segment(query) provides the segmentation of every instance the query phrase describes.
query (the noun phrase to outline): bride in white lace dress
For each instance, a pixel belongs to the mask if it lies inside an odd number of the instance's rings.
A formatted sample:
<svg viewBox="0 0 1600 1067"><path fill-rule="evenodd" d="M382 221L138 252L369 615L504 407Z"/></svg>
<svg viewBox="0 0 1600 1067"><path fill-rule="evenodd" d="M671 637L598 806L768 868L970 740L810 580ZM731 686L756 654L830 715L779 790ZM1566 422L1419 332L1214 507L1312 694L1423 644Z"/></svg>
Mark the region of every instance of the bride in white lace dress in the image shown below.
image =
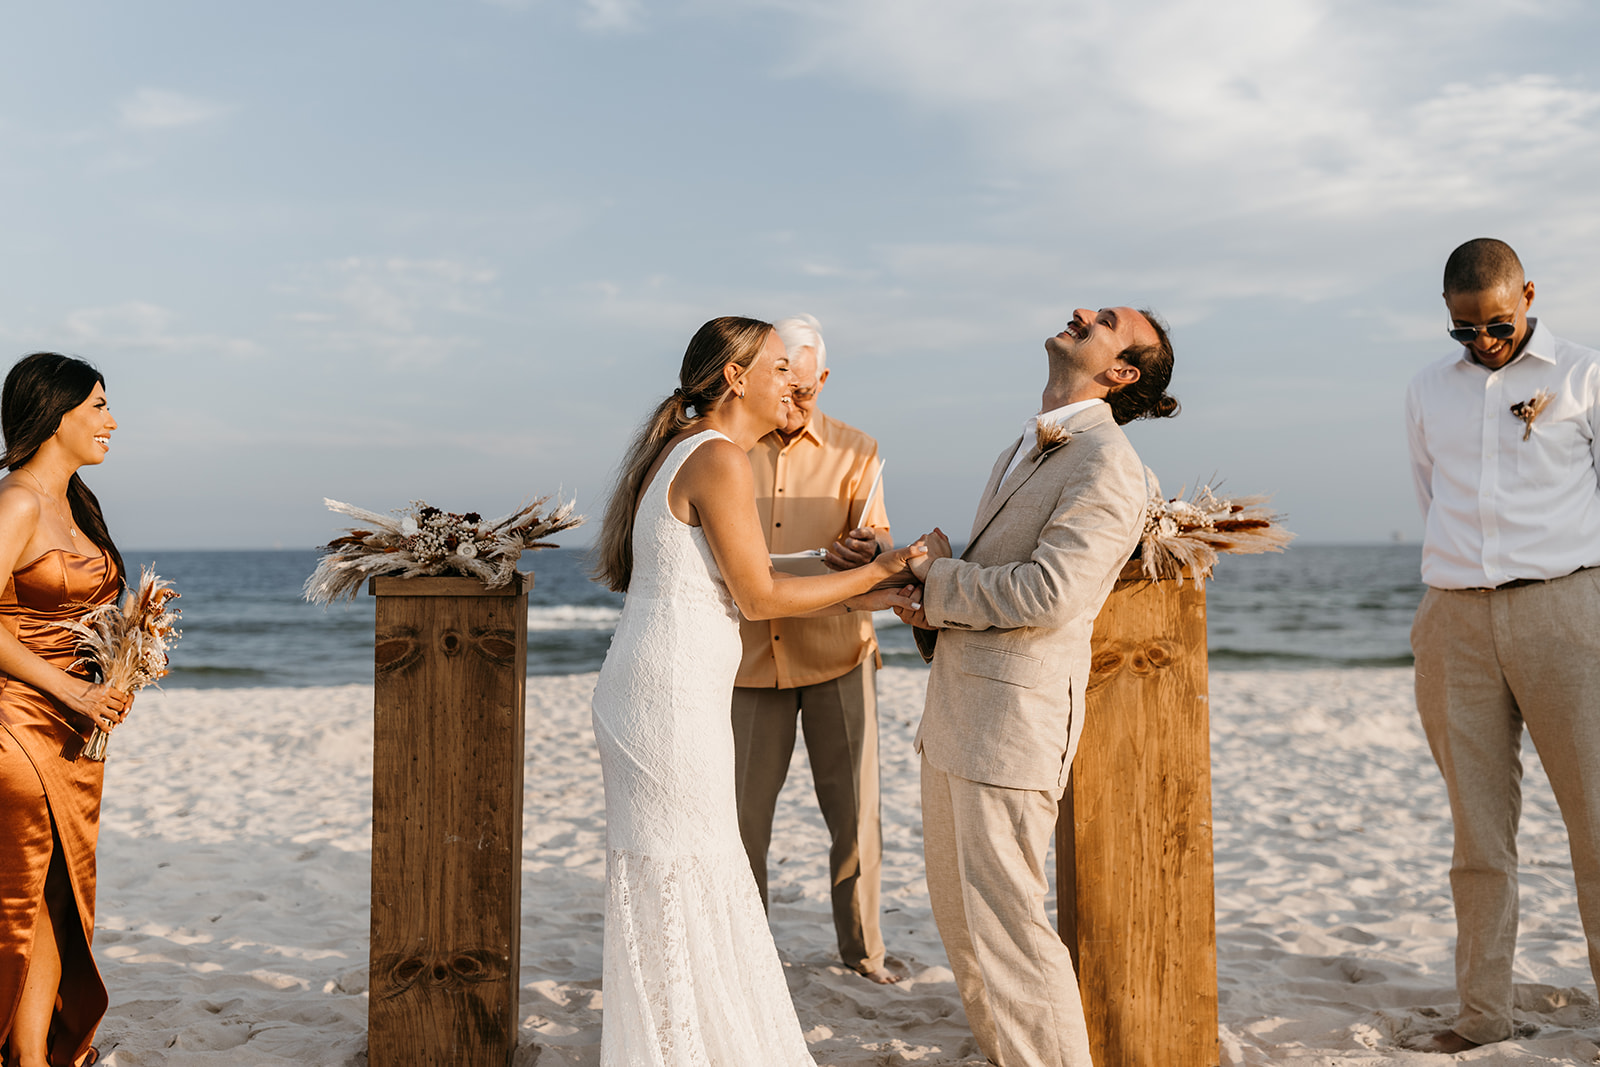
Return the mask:
<svg viewBox="0 0 1600 1067"><path fill-rule="evenodd" d="M785 422L793 383L783 346L768 323L726 317L706 323L690 342L680 371L680 388L657 408L625 459L601 534L599 577L628 595L594 695L593 723L606 786L608 885L604 933L602 1067L812 1067L736 822L730 695L740 657L739 612L753 619L876 609L912 601L906 589L870 591L874 585L904 572L906 559L924 551L920 545L890 553L856 570L792 579L772 572L754 503L753 477L746 454L759 438Z"/></svg>

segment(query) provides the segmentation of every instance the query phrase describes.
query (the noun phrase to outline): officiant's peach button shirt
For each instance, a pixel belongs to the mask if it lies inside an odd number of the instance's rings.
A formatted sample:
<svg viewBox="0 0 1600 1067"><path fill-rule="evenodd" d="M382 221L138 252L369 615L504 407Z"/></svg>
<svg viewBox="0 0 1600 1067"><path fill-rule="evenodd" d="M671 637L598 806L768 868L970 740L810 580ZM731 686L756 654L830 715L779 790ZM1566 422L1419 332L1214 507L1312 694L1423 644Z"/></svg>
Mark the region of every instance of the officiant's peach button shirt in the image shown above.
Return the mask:
<svg viewBox="0 0 1600 1067"><path fill-rule="evenodd" d="M878 471L877 441L865 433L817 411L808 427L787 444L776 431L762 438L750 452L757 507L770 552L778 554L828 547L850 529L864 525L889 533L883 486L877 492L865 522L860 514ZM853 613L813 618L794 618L742 623L743 659L735 682L739 687L794 688L841 677L878 651L870 613ZM811 573L825 573L820 562Z"/></svg>

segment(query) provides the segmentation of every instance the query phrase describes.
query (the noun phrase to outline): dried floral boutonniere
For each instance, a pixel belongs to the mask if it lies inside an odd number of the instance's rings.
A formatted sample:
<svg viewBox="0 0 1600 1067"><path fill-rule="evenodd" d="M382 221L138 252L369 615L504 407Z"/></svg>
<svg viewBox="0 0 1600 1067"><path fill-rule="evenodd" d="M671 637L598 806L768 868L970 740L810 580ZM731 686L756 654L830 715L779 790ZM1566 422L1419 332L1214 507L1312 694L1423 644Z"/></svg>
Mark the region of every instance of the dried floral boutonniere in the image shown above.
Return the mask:
<svg viewBox="0 0 1600 1067"><path fill-rule="evenodd" d="M1534 422L1554 398L1554 394L1545 389L1539 389L1531 399L1514 403L1510 408L1511 413L1525 423L1523 441L1529 440Z"/></svg>
<svg viewBox="0 0 1600 1067"><path fill-rule="evenodd" d="M1041 459L1051 451L1069 442L1072 436L1060 423L1037 423L1036 428L1036 446L1040 454L1035 462Z"/></svg>

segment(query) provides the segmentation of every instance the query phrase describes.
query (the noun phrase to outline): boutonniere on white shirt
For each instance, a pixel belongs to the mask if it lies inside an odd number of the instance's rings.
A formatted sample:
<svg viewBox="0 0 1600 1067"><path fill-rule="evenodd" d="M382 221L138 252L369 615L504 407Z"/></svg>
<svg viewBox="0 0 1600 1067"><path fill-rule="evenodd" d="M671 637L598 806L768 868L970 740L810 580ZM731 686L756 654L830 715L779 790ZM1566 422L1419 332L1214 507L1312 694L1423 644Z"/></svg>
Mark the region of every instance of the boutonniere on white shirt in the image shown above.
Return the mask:
<svg viewBox="0 0 1600 1067"><path fill-rule="evenodd" d="M1539 389L1531 399L1514 403L1510 408L1510 412L1525 423L1523 441L1529 440L1534 422L1555 397L1549 390Z"/></svg>
<svg viewBox="0 0 1600 1067"><path fill-rule="evenodd" d="M1061 424L1052 422L1036 425L1036 444L1040 454L1039 459L1053 450L1069 442L1072 436Z"/></svg>

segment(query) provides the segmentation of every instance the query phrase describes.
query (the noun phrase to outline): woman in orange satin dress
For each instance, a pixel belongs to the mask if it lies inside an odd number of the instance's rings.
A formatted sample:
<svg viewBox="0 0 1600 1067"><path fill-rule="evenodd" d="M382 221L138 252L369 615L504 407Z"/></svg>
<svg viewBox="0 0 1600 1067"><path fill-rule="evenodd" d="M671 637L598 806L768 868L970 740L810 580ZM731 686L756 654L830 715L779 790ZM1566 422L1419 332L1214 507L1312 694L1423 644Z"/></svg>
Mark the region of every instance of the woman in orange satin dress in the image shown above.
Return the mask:
<svg viewBox="0 0 1600 1067"><path fill-rule="evenodd" d="M6 1067L77 1067L98 1058L90 1043L109 1001L91 952L96 882L95 855L104 764L77 758L96 726L111 728L125 717L132 697L72 670L77 640L56 624L116 598L123 584L123 566L95 498L76 473L81 466L103 463L116 424L107 406L103 378L90 364L54 353L40 353L20 359L6 377L0 402L7 474L0 482L0 1042Z"/></svg>

